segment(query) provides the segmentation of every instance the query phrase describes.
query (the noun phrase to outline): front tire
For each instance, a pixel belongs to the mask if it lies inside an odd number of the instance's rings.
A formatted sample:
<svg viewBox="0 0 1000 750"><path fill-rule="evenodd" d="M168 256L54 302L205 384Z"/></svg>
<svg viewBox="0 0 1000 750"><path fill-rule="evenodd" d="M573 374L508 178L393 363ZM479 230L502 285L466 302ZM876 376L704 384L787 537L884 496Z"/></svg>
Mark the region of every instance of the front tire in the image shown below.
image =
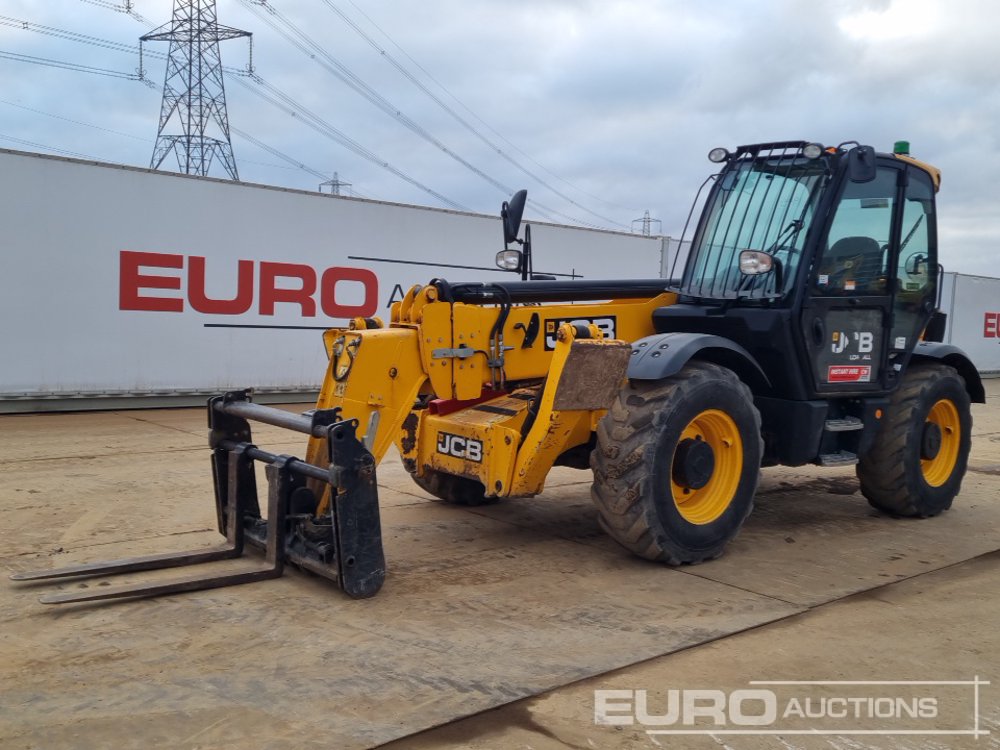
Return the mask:
<svg viewBox="0 0 1000 750"><path fill-rule="evenodd" d="M950 507L959 490L966 470L971 444L971 419L970 402L964 381L954 368L941 364L913 365L906 373L901 384L892 395L889 408L871 449L861 457L856 469L862 492L872 506L891 515L923 518L937 515Z"/></svg>
<svg viewBox="0 0 1000 750"><path fill-rule="evenodd" d="M673 564L696 563L720 556L751 511L758 480L762 449L760 418L748 387L729 369L707 362L691 361L676 375L657 382L632 381L621 390L615 403L597 427L597 447L590 458L594 476L592 494L602 527L620 544L641 557Z"/></svg>

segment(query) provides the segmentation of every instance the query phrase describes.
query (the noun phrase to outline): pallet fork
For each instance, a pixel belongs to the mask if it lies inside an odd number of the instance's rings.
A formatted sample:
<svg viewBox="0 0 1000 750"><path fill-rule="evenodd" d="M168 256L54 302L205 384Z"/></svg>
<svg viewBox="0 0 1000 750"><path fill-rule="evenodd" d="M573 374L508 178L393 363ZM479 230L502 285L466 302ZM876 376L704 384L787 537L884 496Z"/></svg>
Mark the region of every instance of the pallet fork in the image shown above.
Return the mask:
<svg viewBox="0 0 1000 750"><path fill-rule="evenodd" d="M374 456L356 434L358 420L342 420L340 409L316 410L299 415L253 403L249 389L211 398L208 403L209 438L219 530L228 540L222 547L119 559L11 575L13 581L55 581L188 566L241 557L247 544L264 549L266 565L232 573L195 575L161 582L124 585L90 592L52 594L40 598L46 604L75 603L109 599L145 597L217 588L280 577L287 562L336 582L351 598L374 596L384 583L386 567L382 544ZM260 449L251 442L250 420L294 430L325 441L329 461L326 469L291 456L278 455ZM268 486L267 519L261 518L253 462L264 462ZM319 518L313 513L328 486L330 491L329 511Z"/></svg>

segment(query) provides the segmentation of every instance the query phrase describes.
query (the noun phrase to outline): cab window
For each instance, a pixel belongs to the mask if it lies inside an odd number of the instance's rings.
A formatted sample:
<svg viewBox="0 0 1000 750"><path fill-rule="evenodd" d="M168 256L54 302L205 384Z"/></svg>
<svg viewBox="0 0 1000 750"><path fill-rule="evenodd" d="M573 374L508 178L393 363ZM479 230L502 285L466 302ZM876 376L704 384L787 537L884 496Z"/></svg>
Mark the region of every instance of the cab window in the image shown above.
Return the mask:
<svg viewBox="0 0 1000 750"><path fill-rule="evenodd" d="M827 244L819 259L812 279L814 294L821 296L879 296L888 294L887 272L889 260L888 254L897 189L897 170L879 167L875 179L865 183L848 182L839 201L829 230Z"/></svg>
<svg viewBox="0 0 1000 750"><path fill-rule="evenodd" d="M922 326L926 321L936 293L937 273L937 256L933 185L929 176L921 170L910 169L902 210L902 229L895 278L896 287L895 291L892 339L893 349L905 350L920 333Z"/></svg>

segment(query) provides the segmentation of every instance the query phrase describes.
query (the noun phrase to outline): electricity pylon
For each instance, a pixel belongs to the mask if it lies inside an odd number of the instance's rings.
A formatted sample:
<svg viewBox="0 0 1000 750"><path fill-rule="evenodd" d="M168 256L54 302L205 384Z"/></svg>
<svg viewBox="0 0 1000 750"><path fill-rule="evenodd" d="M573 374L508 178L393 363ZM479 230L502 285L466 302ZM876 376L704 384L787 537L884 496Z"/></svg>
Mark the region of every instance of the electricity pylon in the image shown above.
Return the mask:
<svg viewBox="0 0 1000 750"><path fill-rule="evenodd" d="M219 42L240 37L251 37L251 33L217 24L216 0L175 0L172 21L139 38L141 42L170 41L157 138L151 161L151 169L158 169L169 154L174 152L180 172L206 176L214 160L218 159L231 179L238 180L238 173L232 150L227 112ZM179 119L181 134L166 134L167 126Z"/></svg>

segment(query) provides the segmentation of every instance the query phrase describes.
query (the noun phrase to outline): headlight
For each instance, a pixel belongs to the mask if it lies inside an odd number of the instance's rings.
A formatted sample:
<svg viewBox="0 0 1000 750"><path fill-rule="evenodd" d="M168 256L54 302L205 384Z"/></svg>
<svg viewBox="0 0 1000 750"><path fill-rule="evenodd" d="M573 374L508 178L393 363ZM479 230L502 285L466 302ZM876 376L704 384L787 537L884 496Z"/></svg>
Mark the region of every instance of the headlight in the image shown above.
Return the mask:
<svg viewBox="0 0 1000 750"><path fill-rule="evenodd" d="M749 250L745 250L740 253L739 260L740 271L746 275L757 275L770 272L773 266L773 257L769 254L764 252Z"/></svg>
<svg viewBox="0 0 1000 750"><path fill-rule="evenodd" d="M516 271L520 268L521 258L521 251L516 250L503 250L498 252L496 256L496 265L501 269L505 270Z"/></svg>
<svg viewBox="0 0 1000 750"><path fill-rule="evenodd" d="M809 159L817 159L823 152L823 145L816 143L810 143L803 147L802 152L803 156Z"/></svg>
<svg viewBox="0 0 1000 750"><path fill-rule="evenodd" d="M714 163L721 163L728 160L730 156L728 150L722 147L718 147L711 150L708 155L709 160Z"/></svg>

